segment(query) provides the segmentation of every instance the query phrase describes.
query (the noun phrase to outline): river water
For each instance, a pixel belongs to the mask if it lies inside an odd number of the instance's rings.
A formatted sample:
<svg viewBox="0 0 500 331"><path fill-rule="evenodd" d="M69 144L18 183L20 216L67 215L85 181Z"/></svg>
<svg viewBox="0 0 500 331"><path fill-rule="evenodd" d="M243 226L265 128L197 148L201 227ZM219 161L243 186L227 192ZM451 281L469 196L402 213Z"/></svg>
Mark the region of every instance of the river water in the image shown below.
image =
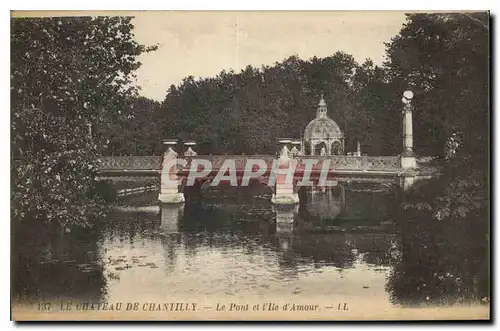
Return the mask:
<svg viewBox="0 0 500 331"><path fill-rule="evenodd" d="M306 192L307 202L294 209L275 209L265 196L237 196L230 192L217 192L200 200L180 205L159 205L155 203L158 194L154 192L121 199L112 212L92 229L75 231L50 238L36 237L21 241L22 258L14 268L13 296L20 301L66 299L87 302L126 302L132 299L143 302L170 302L174 300L226 300L246 298L281 298L305 300L314 296L332 304L362 302L368 299L381 307L434 304L451 305L471 298L480 301L484 279L466 282L468 270L457 268L455 259L446 262L437 255L417 253L425 243L415 242L413 237L406 235L398 220L394 218L395 198L393 193L380 187L361 190L352 189Z"/></svg>

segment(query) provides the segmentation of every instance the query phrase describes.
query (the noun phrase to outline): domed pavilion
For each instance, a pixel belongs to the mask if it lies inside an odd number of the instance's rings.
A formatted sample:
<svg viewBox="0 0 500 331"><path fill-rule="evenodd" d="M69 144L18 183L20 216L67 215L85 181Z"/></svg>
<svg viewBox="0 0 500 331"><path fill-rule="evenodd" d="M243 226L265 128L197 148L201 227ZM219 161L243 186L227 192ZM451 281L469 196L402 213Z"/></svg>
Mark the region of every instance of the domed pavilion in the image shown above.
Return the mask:
<svg viewBox="0 0 500 331"><path fill-rule="evenodd" d="M327 105L322 95L319 102L316 114L316 118L311 121L306 127L304 131L303 140L304 154L315 155L339 155L344 154L344 135L335 121L328 117L327 110Z"/></svg>

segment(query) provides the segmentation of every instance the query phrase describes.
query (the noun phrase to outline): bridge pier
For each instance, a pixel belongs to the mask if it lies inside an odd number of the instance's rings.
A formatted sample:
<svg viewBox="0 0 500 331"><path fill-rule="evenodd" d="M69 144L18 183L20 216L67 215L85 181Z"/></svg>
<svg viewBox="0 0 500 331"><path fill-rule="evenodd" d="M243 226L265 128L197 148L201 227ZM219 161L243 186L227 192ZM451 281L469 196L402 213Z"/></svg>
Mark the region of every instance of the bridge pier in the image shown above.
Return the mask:
<svg viewBox="0 0 500 331"><path fill-rule="evenodd" d="M401 168L403 171L403 175L400 179L400 186L405 190L409 189L414 183L416 180L415 173L414 173L416 169L416 160L415 156L406 156L402 155L400 159L401 165L400 163Z"/></svg>
<svg viewBox="0 0 500 331"><path fill-rule="evenodd" d="M412 187L416 180L416 177L414 176L405 176L401 178L401 186L403 189L405 191Z"/></svg>
<svg viewBox="0 0 500 331"><path fill-rule="evenodd" d="M180 187L181 187L180 182L178 175L178 169L179 163L178 154L169 146L165 152L163 157L160 184L160 192L158 199L161 203L170 204L184 203L185 199L183 193L179 191ZM163 141L165 146L177 144L173 141Z"/></svg>
<svg viewBox="0 0 500 331"><path fill-rule="evenodd" d="M295 190L293 178L295 170L296 163L296 159L290 158L288 148L285 146L283 146L278 159L278 165L276 171L276 178L275 191L272 197L271 202L274 204L278 204L291 205L299 203L299 195Z"/></svg>
<svg viewBox="0 0 500 331"><path fill-rule="evenodd" d="M275 192L271 198L271 202L274 204L287 204L285 205L292 204L298 204L300 200L299 197L298 193L293 192L295 191L293 183L289 184L284 183L282 184L278 184L277 182Z"/></svg>
<svg viewBox="0 0 500 331"><path fill-rule="evenodd" d="M417 165L416 164L416 157L413 155L409 156L405 156L404 153L400 158L400 163L401 169L406 170L410 170L416 169Z"/></svg>

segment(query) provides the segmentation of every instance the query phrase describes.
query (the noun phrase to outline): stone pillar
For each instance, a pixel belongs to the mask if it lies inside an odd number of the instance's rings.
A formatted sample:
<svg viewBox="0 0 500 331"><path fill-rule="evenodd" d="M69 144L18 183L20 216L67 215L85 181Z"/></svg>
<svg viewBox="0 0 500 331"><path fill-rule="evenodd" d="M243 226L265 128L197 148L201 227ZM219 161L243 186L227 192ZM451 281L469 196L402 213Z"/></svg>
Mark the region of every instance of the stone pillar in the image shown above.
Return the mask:
<svg viewBox="0 0 500 331"><path fill-rule="evenodd" d="M400 184L404 191L408 190L414 184L416 180L416 177L412 175L407 175L409 176L405 176L401 177L401 184Z"/></svg>
<svg viewBox="0 0 500 331"><path fill-rule="evenodd" d="M289 152L287 146L283 146L278 159L277 163L275 192L272 197L271 202L275 204L295 204L299 202L299 198L298 193L295 193L293 179L294 172L297 159L293 159L289 156ZM292 172L290 176L292 180L287 181L288 172Z"/></svg>
<svg viewBox="0 0 500 331"><path fill-rule="evenodd" d="M302 141L297 139L294 139L292 142L292 147L291 152L294 157L296 156L303 155L302 145Z"/></svg>
<svg viewBox="0 0 500 331"><path fill-rule="evenodd" d="M410 90L403 93L403 98L402 100L405 105L403 111L403 152L401 155L401 169L416 169L416 160L415 155L413 151L413 139L412 116L413 107L411 104L411 99L413 98L413 94Z"/></svg>
<svg viewBox="0 0 500 331"><path fill-rule="evenodd" d="M163 203L182 203L185 201L183 193L179 191L180 187L180 179L178 175L179 166L178 162L180 161L178 158L178 154L172 149L171 145L175 145L177 141L164 141L164 146L168 147L163 156L162 167L160 178L160 192L158 200Z"/></svg>
<svg viewBox="0 0 500 331"><path fill-rule="evenodd" d="M294 146L293 146L290 152L292 157L295 157L300 155L300 151Z"/></svg>
<svg viewBox="0 0 500 331"><path fill-rule="evenodd" d="M413 139L412 116L412 107L411 103L409 103L404 106L403 115L403 142L404 152L411 155L413 152Z"/></svg>

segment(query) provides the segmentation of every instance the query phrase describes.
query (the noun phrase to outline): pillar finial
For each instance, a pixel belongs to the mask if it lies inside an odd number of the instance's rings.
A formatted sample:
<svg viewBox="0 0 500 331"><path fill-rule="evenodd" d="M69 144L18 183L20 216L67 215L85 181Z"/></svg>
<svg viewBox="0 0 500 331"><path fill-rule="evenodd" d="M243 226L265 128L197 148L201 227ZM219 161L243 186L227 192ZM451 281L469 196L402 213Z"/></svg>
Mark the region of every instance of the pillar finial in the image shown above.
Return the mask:
<svg viewBox="0 0 500 331"><path fill-rule="evenodd" d="M323 94L321 94L321 96L318 106L321 107L326 107L326 103L324 99Z"/></svg>
<svg viewBox="0 0 500 331"><path fill-rule="evenodd" d="M414 95L414 93L412 91L408 90L406 91L404 91L402 101L405 104L410 104L412 99L413 99Z"/></svg>

